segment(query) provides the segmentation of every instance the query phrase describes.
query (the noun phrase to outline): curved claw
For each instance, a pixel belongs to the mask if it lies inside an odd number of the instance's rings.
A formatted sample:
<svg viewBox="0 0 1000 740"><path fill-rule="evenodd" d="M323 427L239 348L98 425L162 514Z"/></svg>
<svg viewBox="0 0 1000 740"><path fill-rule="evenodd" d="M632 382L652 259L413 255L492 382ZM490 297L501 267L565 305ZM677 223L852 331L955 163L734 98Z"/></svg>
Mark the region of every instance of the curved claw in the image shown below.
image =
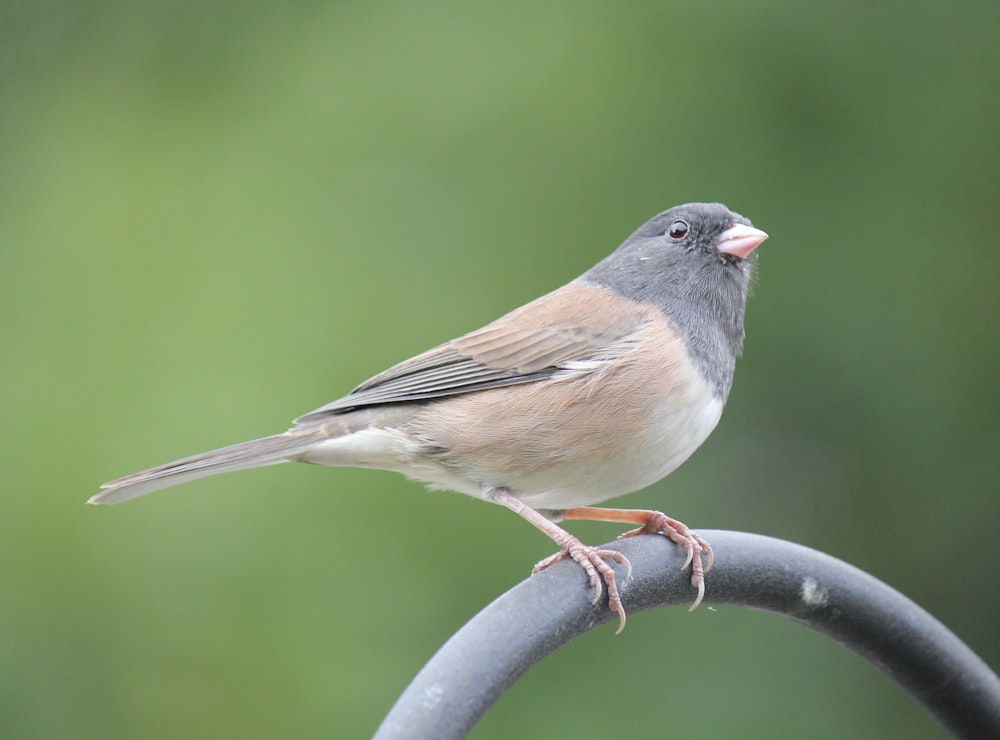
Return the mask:
<svg viewBox="0 0 1000 740"><path fill-rule="evenodd" d="M618 614L620 622L615 634L620 634L626 623L626 613L622 604L614 570L607 561L612 561L626 567L626 582L631 578L632 566L628 558L618 551L598 548L584 544L575 538L564 545L563 550L537 563L532 570L533 575L559 561L570 558L579 564L586 574L594 591L594 597L591 603L596 604L601 598L606 584L608 592L608 607Z"/></svg>
<svg viewBox="0 0 1000 740"><path fill-rule="evenodd" d="M643 526L620 535L619 539L646 533L662 534L685 549L686 558L681 568L685 569L690 566L692 570L691 583L697 590L696 597L688 611L696 609L703 600L705 592L705 575L714 563L714 555L711 545L681 522L665 515L660 512L650 511Z"/></svg>

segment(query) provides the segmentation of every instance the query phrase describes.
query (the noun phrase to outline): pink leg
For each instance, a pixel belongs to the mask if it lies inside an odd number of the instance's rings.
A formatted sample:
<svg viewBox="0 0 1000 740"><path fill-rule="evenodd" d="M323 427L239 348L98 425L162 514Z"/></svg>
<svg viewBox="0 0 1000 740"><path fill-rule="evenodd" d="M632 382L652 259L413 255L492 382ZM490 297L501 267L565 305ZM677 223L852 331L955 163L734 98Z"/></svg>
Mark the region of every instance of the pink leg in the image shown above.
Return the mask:
<svg viewBox="0 0 1000 740"><path fill-rule="evenodd" d="M579 507L562 511L563 518L570 520L587 520L634 524L640 525L638 528L622 534L619 539L646 533L661 533L685 549L687 557L682 567L686 568L690 563L692 570L691 583L697 590L697 596L689 610L693 610L702 602L705 592L704 573L710 569L714 558L712 549L708 542L690 530L686 525L657 511L585 507Z"/></svg>
<svg viewBox="0 0 1000 740"><path fill-rule="evenodd" d="M621 621L616 634L621 632L626 622L626 614L622 605L614 571L607 561L610 560L626 566L627 570L626 579L631 575L631 565L625 556L615 550L604 550L584 544L577 538L523 503L504 489L495 489L490 492L490 497L510 509L545 533L561 548L561 552L543 560L534 567L533 574L566 557L571 558L583 568L595 593L592 604L598 601L603 591L602 579L608 590L609 608L617 613Z"/></svg>

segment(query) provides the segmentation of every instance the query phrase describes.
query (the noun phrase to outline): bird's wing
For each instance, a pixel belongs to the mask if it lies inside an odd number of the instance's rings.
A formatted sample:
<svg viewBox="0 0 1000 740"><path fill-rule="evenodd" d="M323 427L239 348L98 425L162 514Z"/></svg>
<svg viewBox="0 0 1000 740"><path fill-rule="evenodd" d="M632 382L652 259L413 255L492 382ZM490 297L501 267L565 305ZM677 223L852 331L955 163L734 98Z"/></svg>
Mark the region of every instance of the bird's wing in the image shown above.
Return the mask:
<svg viewBox="0 0 1000 740"><path fill-rule="evenodd" d="M485 389L534 382L552 377L570 364L590 361L605 362L627 350L630 336L649 319L648 309L625 302L601 288L576 282L517 309L484 327L398 364L364 382L347 395L297 419L296 425L317 421L327 416L366 406L407 402L451 396Z"/></svg>

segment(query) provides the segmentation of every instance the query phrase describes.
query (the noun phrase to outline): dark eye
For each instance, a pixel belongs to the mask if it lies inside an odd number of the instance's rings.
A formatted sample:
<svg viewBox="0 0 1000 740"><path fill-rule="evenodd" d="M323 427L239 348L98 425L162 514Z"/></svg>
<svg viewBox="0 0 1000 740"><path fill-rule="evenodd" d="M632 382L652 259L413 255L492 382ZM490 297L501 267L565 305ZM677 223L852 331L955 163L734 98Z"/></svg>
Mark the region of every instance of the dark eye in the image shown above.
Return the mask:
<svg viewBox="0 0 1000 740"><path fill-rule="evenodd" d="M677 240L684 238L689 233L690 227L686 221L679 219L672 222L667 229L667 233L670 238Z"/></svg>

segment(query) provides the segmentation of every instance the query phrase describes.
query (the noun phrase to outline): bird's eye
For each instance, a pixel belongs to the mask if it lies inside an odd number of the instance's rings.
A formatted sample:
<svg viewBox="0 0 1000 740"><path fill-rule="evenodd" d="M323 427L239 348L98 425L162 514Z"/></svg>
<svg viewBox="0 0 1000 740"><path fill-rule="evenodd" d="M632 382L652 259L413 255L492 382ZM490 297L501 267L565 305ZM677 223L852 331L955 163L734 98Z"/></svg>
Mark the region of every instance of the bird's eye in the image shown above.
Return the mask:
<svg viewBox="0 0 1000 740"><path fill-rule="evenodd" d="M672 222L667 229L667 233L670 238L677 240L684 238L689 233L690 227L686 221L679 219Z"/></svg>

